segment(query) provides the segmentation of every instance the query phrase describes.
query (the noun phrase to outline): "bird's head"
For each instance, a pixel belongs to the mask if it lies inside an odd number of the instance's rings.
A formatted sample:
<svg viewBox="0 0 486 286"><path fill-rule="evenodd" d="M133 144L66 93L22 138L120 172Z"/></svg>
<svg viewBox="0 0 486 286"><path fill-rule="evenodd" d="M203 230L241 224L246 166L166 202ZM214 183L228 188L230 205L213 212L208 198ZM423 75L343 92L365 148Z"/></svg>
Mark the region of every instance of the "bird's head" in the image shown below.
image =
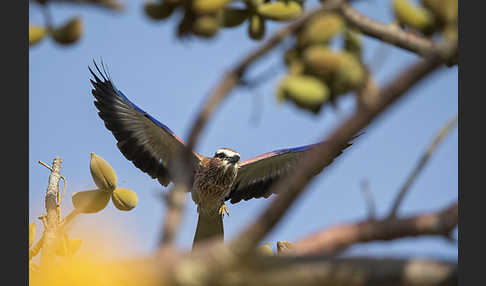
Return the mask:
<svg viewBox="0 0 486 286"><path fill-rule="evenodd" d="M230 163L231 164L235 164L239 162L240 158L240 154L237 152L231 149L227 148L221 148L216 151L214 157L212 158L216 158L224 162Z"/></svg>

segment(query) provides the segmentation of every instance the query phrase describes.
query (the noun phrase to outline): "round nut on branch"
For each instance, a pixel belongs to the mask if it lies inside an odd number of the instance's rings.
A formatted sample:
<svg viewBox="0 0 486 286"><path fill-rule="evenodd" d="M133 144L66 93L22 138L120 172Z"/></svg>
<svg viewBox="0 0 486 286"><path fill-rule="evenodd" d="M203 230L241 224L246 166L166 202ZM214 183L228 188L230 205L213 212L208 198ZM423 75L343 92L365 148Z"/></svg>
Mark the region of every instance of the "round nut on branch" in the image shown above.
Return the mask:
<svg viewBox="0 0 486 286"><path fill-rule="evenodd" d="M278 101L281 102L289 100L299 107L310 111L315 114L319 113L322 106L330 97L330 93L328 88L324 82L312 76L306 75L297 75L293 74L285 76L283 79L278 85L276 95Z"/></svg>
<svg viewBox="0 0 486 286"><path fill-rule="evenodd" d="M435 19L434 15L424 8L414 4L408 0L393 0L393 10L398 21L402 24L420 31L426 35L432 35L436 29Z"/></svg>
<svg viewBox="0 0 486 286"><path fill-rule="evenodd" d="M199 14L212 13L219 11L221 9L230 2L233 0L193 0L192 3L192 8L195 12Z"/></svg>
<svg viewBox="0 0 486 286"><path fill-rule="evenodd" d="M342 53L336 52L330 49L325 46L316 45L307 48L303 51L302 56L303 61L307 68L314 74L321 76L326 79L341 68L342 62Z"/></svg>
<svg viewBox="0 0 486 286"><path fill-rule="evenodd" d="M290 1L281 1L269 2L258 5L257 9L257 13L267 19L278 21L286 21L293 20L297 18L302 15L303 11L302 5L296 1L288 0Z"/></svg>
<svg viewBox="0 0 486 286"><path fill-rule="evenodd" d="M263 39L265 32L265 23L264 19L260 16L256 14L250 15L250 19L248 29L248 33L250 37L251 38L255 40L259 40Z"/></svg>
<svg viewBox="0 0 486 286"><path fill-rule="evenodd" d="M317 75L327 82L334 95L343 94L355 88L357 88L363 83L365 76L365 71L359 60L352 54L348 52L336 52L322 46L313 46L306 49L303 54L303 61L306 66L312 73Z"/></svg>
<svg viewBox="0 0 486 286"><path fill-rule="evenodd" d="M138 202L138 198L136 192L133 191L125 188L118 188L120 187L116 188L112 194L112 200L116 208L123 211L128 211L132 209L136 206Z"/></svg>
<svg viewBox="0 0 486 286"><path fill-rule="evenodd" d="M74 43L79 40L83 33L83 22L79 17L75 17L63 25L52 30L51 34L53 38L57 43L65 45Z"/></svg>
<svg viewBox="0 0 486 286"><path fill-rule="evenodd" d="M111 165L102 158L94 153L91 153L90 167L90 171L93 179L97 187L104 190L112 191L116 188L117 184L117 176Z"/></svg>
<svg viewBox="0 0 486 286"><path fill-rule="evenodd" d="M167 2L168 1L164 1L162 2L145 2L144 5L144 10L145 12L151 19L156 20L160 20L168 18L173 12L177 6L176 4L172 4Z"/></svg>
<svg viewBox="0 0 486 286"><path fill-rule="evenodd" d="M221 10L220 14L220 18L221 26L227 28L236 27L243 23L246 19L248 19L251 13L248 9L226 7Z"/></svg>
<svg viewBox="0 0 486 286"><path fill-rule="evenodd" d="M37 25L30 24L29 27L29 46L32 46L38 43L47 35L47 31L44 27Z"/></svg>
<svg viewBox="0 0 486 286"><path fill-rule="evenodd" d="M458 16L458 0L421 0L422 4L432 12L438 19L444 23L453 23L457 22Z"/></svg>
<svg viewBox="0 0 486 286"><path fill-rule="evenodd" d="M258 246L257 249L257 253L261 254L259 255L264 255L273 256L274 254L270 245L268 242L263 245Z"/></svg>
<svg viewBox="0 0 486 286"><path fill-rule="evenodd" d="M344 29L344 22L342 18L338 14L334 13L328 13L321 16L314 17L308 22L297 36L297 41L299 46L301 47L318 44L327 44L333 37Z"/></svg>
<svg viewBox="0 0 486 286"><path fill-rule="evenodd" d="M282 255L289 254L291 253L293 248L293 244L291 242L285 241L277 241L277 251L278 255Z"/></svg>
<svg viewBox="0 0 486 286"><path fill-rule="evenodd" d="M209 38L212 37L218 33L220 26L219 20L217 16L215 15L203 15L205 16L200 16L196 18L193 24L192 29L193 34L203 37Z"/></svg>
<svg viewBox="0 0 486 286"><path fill-rule="evenodd" d="M72 202L75 209L82 213L88 214L89 213L96 213L104 209L107 205L109 201L111 194L110 192L96 189L96 190L83 191L72 193Z"/></svg>

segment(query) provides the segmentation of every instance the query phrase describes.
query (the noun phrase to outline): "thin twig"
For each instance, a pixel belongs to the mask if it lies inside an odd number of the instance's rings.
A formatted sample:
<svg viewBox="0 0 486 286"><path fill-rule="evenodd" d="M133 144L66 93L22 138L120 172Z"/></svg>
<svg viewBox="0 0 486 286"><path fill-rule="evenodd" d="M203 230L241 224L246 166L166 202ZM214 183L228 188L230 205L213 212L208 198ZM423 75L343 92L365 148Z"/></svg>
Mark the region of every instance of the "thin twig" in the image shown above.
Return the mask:
<svg viewBox="0 0 486 286"><path fill-rule="evenodd" d="M60 3L73 4L91 4L95 5L99 7L106 8L110 9L114 11L122 11L124 7L121 3L115 0L45 0L41 1L37 0L31 0L29 1L42 2Z"/></svg>
<svg viewBox="0 0 486 286"><path fill-rule="evenodd" d="M432 54L440 53L440 46L430 39L405 31L393 24L384 24L369 18L356 10L350 5L344 2L340 7L340 13L349 23L359 29L363 33L367 35L412 52L424 57L428 57Z"/></svg>
<svg viewBox="0 0 486 286"><path fill-rule="evenodd" d="M275 198L264 212L232 242L233 249L243 256L249 255L263 237L272 229L295 201L304 191L305 187L315 174L330 163L339 153L345 145L350 140L361 130L368 125L380 114L405 94L411 88L430 74L443 64L441 57L435 56L423 60L407 68L381 90L377 101L368 105L359 105L356 113L338 128L325 140L326 144L312 149L299 160L295 169L293 176L283 178L271 187L270 193L274 193L278 190L279 195Z"/></svg>
<svg viewBox="0 0 486 286"><path fill-rule="evenodd" d="M417 177L423 169L439 145L443 140L453 129L457 123L457 115L452 118L441 128L420 158L415 167L408 177L404 184L401 188L394 201L390 210L388 218L394 218L397 216L397 212L405 196L412 185L415 181Z"/></svg>
<svg viewBox="0 0 486 286"><path fill-rule="evenodd" d="M169 192L165 198L168 209L164 224L160 241L160 246L166 246L172 243L175 238L180 222L182 219L182 209L184 205L186 195L179 185L175 185Z"/></svg>
<svg viewBox="0 0 486 286"><path fill-rule="evenodd" d="M65 217L61 222L60 227L64 228L80 214L80 212L76 209L75 209Z"/></svg>
<svg viewBox="0 0 486 286"><path fill-rule="evenodd" d="M365 200L367 206L368 214L368 220L373 220L376 218L376 214L375 209L376 209L375 204L372 193L370 192L369 188L369 184L367 180L363 180L361 183L361 192Z"/></svg>
<svg viewBox="0 0 486 286"><path fill-rule="evenodd" d="M292 250L292 254L297 255L318 254L325 255L335 255L355 244L376 241L388 241L402 238L429 235L439 235L448 238L458 223L458 203L454 202L453 204L436 212L426 213L399 219L390 219L386 218L374 221L366 220L360 221L355 223L341 224L310 235L305 238L294 243Z"/></svg>

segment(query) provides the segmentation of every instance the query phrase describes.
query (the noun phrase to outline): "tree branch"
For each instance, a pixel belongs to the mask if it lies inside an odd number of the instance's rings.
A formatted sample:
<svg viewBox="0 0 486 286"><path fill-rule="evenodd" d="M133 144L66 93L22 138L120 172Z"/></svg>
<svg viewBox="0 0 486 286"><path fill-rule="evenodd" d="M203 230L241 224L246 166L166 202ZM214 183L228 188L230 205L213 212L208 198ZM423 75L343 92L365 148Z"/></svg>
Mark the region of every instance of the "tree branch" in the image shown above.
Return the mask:
<svg viewBox="0 0 486 286"><path fill-rule="evenodd" d="M231 90L238 85L246 70L259 59L270 51L285 38L299 29L313 17L321 13L336 10L345 1L339 0L330 0L325 2L321 7L308 12L295 21L287 25L279 30L273 35L261 46L249 54L238 63L229 71L225 73L223 77L213 90L195 120L190 130L188 142L188 149L193 150L202 130L220 102L226 98Z"/></svg>
<svg viewBox="0 0 486 286"><path fill-rule="evenodd" d="M56 239L58 222L57 209L57 198L59 191L59 182L61 178L60 169L62 162L61 157L56 157L53 162L52 169L49 179L48 185L45 198L45 206L47 214L46 217L46 223L44 232L43 237L43 241L41 257L41 267L45 267L50 268L52 265L56 250Z"/></svg>
<svg viewBox="0 0 486 286"><path fill-rule="evenodd" d="M340 7L340 13L348 22L357 28L363 33L371 37L375 38L425 57L435 54L440 53L440 46L433 41L424 37L407 32L396 26L392 25L387 25L371 19L355 10L352 6L344 2Z"/></svg>
<svg viewBox="0 0 486 286"><path fill-rule="evenodd" d="M232 285L236 286L251 285L273 286L298 285L304 286L325 285L369 286L392 285L415 286L433 285L440 286L457 285L458 275L456 262L425 259L362 258L341 258L322 256L285 256L253 255L247 259L235 259L218 243L204 250L199 248L189 256L173 254L165 256L159 256L155 260L139 263L134 266L124 266L130 269L139 269L140 276L136 280L153 282L149 285L172 285Z"/></svg>
<svg viewBox="0 0 486 286"><path fill-rule="evenodd" d="M312 149L309 153L304 155L298 162L293 175L282 179L271 187L270 192L279 194L262 214L232 242L233 248L243 256L249 254L262 238L272 229L293 203L303 192L304 188L314 175L324 167L330 164L343 148L359 131L368 125L380 114L405 94L413 86L435 70L443 63L440 56L435 55L419 62L411 66L401 73L389 84L382 89L377 97L377 100L372 103L358 105L357 112L346 121L330 135L325 144ZM455 53L455 49L448 52Z"/></svg>
<svg viewBox="0 0 486 286"><path fill-rule="evenodd" d="M293 244L289 253L297 255L315 254L330 255L336 254L355 244L373 241L386 241L408 237L428 235L441 235L447 238L458 223L458 203L456 202L451 205L439 211L427 213L400 219L392 219L386 218L379 220L366 220L354 223L338 225L311 235Z"/></svg>
<svg viewBox="0 0 486 286"><path fill-rule="evenodd" d="M317 9L310 11L297 20L289 24L278 31L261 46L249 54L238 63L230 71L226 72L208 97L191 127L187 144L183 154L180 154L183 164L190 162L189 158L191 150L194 150L196 144L203 129L219 104L228 96L230 91L240 84L246 70L255 62L270 51L276 46L286 37L290 35L300 28L310 19L320 13L337 9L340 4L344 0L330 0ZM166 218L163 227L163 232L161 240L162 245L168 244L172 242L182 216L182 211L184 208L184 199L177 203L174 199L182 196L191 188L189 174L182 170L189 170L189 166L180 166L174 169L180 170L175 174L175 180L179 186L170 192L174 192L168 198L168 209L166 213Z"/></svg>
<svg viewBox="0 0 486 286"><path fill-rule="evenodd" d="M420 159L415 167L412 172L407 179L405 183L401 188L392 206L389 214L389 218L395 218L398 210L406 194L417 177L423 169L426 164L435 151L438 146L442 141L453 129L457 123L457 115L456 115L448 121L439 131L433 140L422 155Z"/></svg>

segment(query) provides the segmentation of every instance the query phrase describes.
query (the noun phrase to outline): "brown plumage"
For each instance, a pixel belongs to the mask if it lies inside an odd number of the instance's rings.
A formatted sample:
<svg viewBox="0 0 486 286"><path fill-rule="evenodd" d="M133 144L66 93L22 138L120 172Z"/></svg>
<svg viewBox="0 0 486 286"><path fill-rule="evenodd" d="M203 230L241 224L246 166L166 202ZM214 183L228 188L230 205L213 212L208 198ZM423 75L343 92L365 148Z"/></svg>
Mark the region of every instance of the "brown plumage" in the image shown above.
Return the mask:
<svg viewBox="0 0 486 286"><path fill-rule="evenodd" d="M315 144L272 151L240 162L240 155L235 151L228 148L221 148L211 158L193 151L190 157L190 170L193 179L191 192L192 198L197 205L199 216L194 242L217 236L223 238L222 214L226 209L224 202L228 200L232 203L236 203L254 198L268 197L279 191L271 188L281 177L292 176L295 165L303 155L318 145L327 145L326 141ZM95 62L95 67L101 78L89 69L94 78L91 82L93 86L92 94L95 98L95 106L99 110L98 114L103 121L107 129L112 132L117 141L117 145L124 156L138 168L160 182L161 185L166 186L173 181L175 172L181 164L179 155L185 147L184 142L168 127L134 104L115 86L106 71L102 72ZM344 145L342 150L346 149L351 143Z"/></svg>
<svg viewBox="0 0 486 286"><path fill-rule="evenodd" d="M230 191L233 183L237 175L237 163L233 164L217 158L211 158L207 157L202 159L196 171L193 186L191 191L193 200L198 206L198 213L205 212L209 214L218 214L219 210Z"/></svg>

